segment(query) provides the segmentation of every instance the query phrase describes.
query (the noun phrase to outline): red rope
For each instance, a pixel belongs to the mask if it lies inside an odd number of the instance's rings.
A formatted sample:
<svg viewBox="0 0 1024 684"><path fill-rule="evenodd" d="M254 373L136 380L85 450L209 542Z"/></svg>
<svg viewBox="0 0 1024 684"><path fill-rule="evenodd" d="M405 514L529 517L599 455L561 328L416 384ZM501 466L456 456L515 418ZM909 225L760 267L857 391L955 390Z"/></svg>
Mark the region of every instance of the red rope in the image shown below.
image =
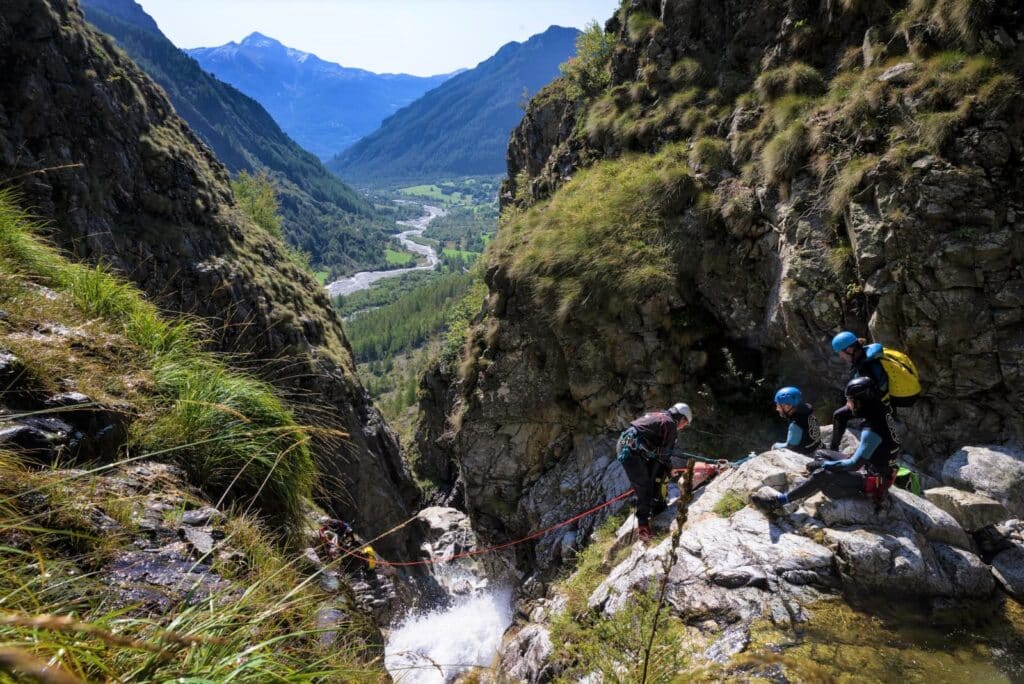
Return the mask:
<svg viewBox="0 0 1024 684"><path fill-rule="evenodd" d="M462 558L485 554L518 545L542 536L554 530L577 521L595 512L618 502L632 494L635 491L631 488L615 497L573 517L519 539L494 546L459 553L448 558L436 559L426 559L418 561L400 561L392 562L384 560L378 557L378 561L382 564L399 567L418 566L445 563ZM344 555L368 561L369 558L356 552L348 552Z"/></svg>

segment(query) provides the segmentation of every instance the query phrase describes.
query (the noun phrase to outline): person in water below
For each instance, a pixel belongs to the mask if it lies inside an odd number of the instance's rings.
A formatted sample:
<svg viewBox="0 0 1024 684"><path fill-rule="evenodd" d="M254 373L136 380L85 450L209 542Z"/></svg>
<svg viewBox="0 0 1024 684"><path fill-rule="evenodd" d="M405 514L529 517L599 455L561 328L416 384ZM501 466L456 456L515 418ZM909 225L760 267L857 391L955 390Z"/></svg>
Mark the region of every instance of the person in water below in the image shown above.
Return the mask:
<svg viewBox="0 0 1024 684"><path fill-rule="evenodd" d="M781 417L789 421L786 441L773 444L772 449L787 449L807 455L823 447L820 437L820 425L813 412L813 406L808 403L804 402L801 391L795 387L783 387L776 392L774 401L776 410Z"/></svg>
<svg viewBox="0 0 1024 684"><path fill-rule="evenodd" d="M659 477L669 466L669 452L676 439L677 432L686 428L692 420L692 411L686 403L678 403L666 410L650 412L631 422L629 427L620 434L617 447L618 457L635 492L637 504L638 535L644 543L651 538L650 518L653 509L657 507L660 490L657 483Z"/></svg>
<svg viewBox="0 0 1024 684"><path fill-rule="evenodd" d="M873 379L858 376L846 385L847 406L853 416L864 420L858 448L852 456L833 450L819 450L815 452L815 459L806 467L810 476L787 493L779 493L766 486L751 496L751 502L758 507L770 511L789 503L802 500L820 491L833 499L854 497L862 495L872 497L876 503L880 503L893 483L898 467L897 460L901 446L896 436L891 413L882 400Z"/></svg>

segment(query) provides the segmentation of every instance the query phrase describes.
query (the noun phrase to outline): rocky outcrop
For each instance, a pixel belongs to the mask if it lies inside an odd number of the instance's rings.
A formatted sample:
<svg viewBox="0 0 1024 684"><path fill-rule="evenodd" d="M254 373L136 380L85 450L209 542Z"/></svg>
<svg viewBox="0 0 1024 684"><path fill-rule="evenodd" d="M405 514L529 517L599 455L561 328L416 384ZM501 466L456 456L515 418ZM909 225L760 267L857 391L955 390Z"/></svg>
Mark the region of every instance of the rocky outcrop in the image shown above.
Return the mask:
<svg viewBox="0 0 1024 684"><path fill-rule="evenodd" d="M934 620L963 619L970 610L990 611L998 605L996 578L1009 587L1021 578L1008 557L990 568L976 553L973 540L951 516L922 498L895 488L879 508L866 498L830 500L821 494L769 516L741 502L763 486L786 489L803 477L807 458L788 451L767 452L715 478L694 499L673 558L671 536L652 547L633 542L635 523L626 522L613 544L629 550L628 555L611 568L587 600L591 616L609 618L629 608L637 597L658 588L667 571L666 606L673 618L693 627L711 643L699 659L724 663L751 644L750 626L761 619L780 626L795 626L810 619L816 609L839 596L930 606ZM566 604L556 593L537 603L528 623L519 626L503 647L503 666L523 681L546 681L559 671L550 634L551 622ZM729 503L738 500L739 509Z"/></svg>
<svg viewBox="0 0 1024 684"><path fill-rule="evenodd" d="M292 397L301 421L318 426L316 451L323 475L321 495L325 504L372 536L407 519L419 495L400 458L396 440L356 378L339 319L310 275L292 265L281 242L245 220L234 205L225 169L174 112L162 91L104 36L86 26L75 0L15 0L5 3L0 26L0 148L0 178L15 186L28 207L45 220L54 241L79 257L108 265L129 276L165 308L201 317L217 335L216 346L237 355L238 362L256 369ZM416 543L400 533L381 542L382 550L404 556Z"/></svg>
<svg viewBox="0 0 1024 684"><path fill-rule="evenodd" d="M798 384L826 416L847 372L827 343L843 327L909 353L921 371L925 392L915 407L900 411L901 433L916 462L936 464L961 443L1008 443L1024 437L1022 278L1024 274L1024 195L1019 184L1024 146L1020 49L1024 17L1019 7L987 5L958 29L943 21L939 4L704 2L672 1L626 4L609 26L615 33L610 88L597 98L568 101L570 88L552 85L533 101L513 139L503 199L508 215L485 271L491 294L468 354L456 444L469 510L485 535L500 537L532 529L552 502L570 500L583 509L608 493L585 482L627 421L646 410L684 399L696 407L695 432L684 438L688 446L731 458L770 441L769 387ZM663 259L650 263L601 261L602 254L630 251L635 241L664 246ZM646 232L633 236L628 218L597 231L602 217L643 215L660 211ZM559 200L596 185L585 224ZM654 168L641 200L624 190L646 164ZM642 268L657 269L639 296L626 296ZM587 236L604 241L592 252L578 246ZM544 483L558 478L560 498L551 499ZM548 244L553 253L539 255L535 245ZM597 286L591 273L607 268Z"/></svg>

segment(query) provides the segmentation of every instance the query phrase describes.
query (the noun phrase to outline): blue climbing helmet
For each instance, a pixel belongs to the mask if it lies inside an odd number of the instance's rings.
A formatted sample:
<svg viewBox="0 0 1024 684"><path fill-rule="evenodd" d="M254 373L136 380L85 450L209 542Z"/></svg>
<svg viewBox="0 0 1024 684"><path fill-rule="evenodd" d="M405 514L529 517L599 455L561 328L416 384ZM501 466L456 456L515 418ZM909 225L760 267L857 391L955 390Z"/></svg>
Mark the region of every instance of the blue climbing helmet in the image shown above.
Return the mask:
<svg viewBox="0 0 1024 684"><path fill-rule="evenodd" d="M795 387L784 387L778 390L775 395L774 400L776 404L795 406L799 405L803 403L802 395L799 389Z"/></svg>
<svg viewBox="0 0 1024 684"><path fill-rule="evenodd" d="M833 337L832 342L833 351L837 354L858 342L857 336L853 333L849 331L842 331Z"/></svg>

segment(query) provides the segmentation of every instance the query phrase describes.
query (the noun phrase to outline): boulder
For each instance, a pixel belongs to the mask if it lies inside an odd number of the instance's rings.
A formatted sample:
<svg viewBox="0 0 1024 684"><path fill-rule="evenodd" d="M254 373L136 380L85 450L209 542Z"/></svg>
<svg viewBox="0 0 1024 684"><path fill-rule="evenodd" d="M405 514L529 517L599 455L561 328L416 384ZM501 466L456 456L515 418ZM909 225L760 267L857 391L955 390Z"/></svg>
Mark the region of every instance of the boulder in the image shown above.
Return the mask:
<svg viewBox="0 0 1024 684"><path fill-rule="evenodd" d="M995 500L983 495L965 491L951 487L945 486L926 490L924 494L926 499L952 516L965 531L972 533L990 525L1007 520L1011 516L1005 506Z"/></svg>
<svg viewBox="0 0 1024 684"><path fill-rule="evenodd" d="M1004 446L966 446L958 451L945 462L942 471L942 479L945 484L985 495L1005 505L1011 514L1016 517L1024 517L1024 451Z"/></svg>
<svg viewBox="0 0 1024 684"><path fill-rule="evenodd" d="M1019 600L1024 600L1024 546L1016 544L1011 548L1001 552L992 559L992 573L1006 591Z"/></svg>
<svg viewBox="0 0 1024 684"><path fill-rule="evenodd" d="M552 667L547 660L554 650L549 631L545 626L538 624L530 624L521 629L504 644L501 655L502 672L514 681L523 681L533 684L550 680Z"/></svg>

